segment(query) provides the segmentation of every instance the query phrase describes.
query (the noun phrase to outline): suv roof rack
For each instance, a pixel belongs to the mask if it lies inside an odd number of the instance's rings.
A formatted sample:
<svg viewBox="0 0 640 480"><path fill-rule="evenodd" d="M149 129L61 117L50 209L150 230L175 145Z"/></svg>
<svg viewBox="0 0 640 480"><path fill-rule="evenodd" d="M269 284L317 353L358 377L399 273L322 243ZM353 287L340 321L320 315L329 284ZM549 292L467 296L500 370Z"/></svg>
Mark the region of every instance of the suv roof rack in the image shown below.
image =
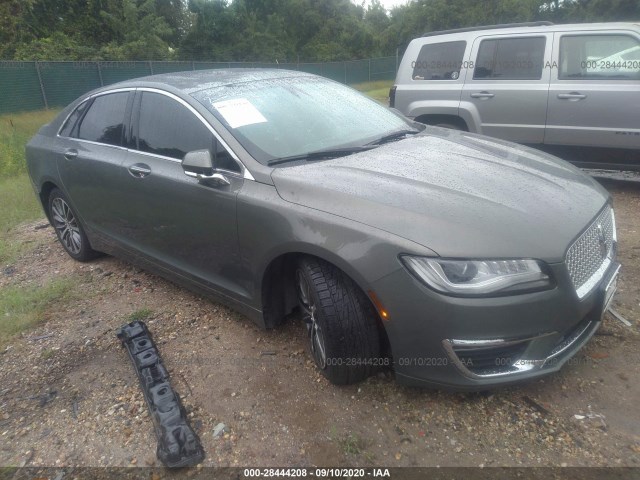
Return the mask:
<svg viewBox="0 0 640 480"><path fill-rule="evenodd" d="M421 37L427 37L454 33L458 33L482 30L489 30L522 27L548 26L553 25L553 22L545 21L538 21L534 22L513 23L505 24L501 24L485 26L468 27L455 29L436 31L424 33Z"/></svg>

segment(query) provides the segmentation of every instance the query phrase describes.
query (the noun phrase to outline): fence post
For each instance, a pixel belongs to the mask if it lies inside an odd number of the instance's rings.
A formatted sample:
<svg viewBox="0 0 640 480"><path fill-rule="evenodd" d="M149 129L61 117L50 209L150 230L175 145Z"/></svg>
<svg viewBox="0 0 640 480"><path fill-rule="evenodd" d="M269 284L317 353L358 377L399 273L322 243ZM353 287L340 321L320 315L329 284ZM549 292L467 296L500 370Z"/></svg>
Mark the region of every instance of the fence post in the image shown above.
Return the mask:
<svg viewBox="0 0 640 480"><path fill-rule="evenodd" d="M153 69L152 61L149 60L148 63L149 68L151 76L152 75L154 74Z"/></svg>
<svg viewBox="0 0 640 480"><path fill-rule="evenodd" d="M40 87L43 100L44 101L45 109L48 109L48 103L44 87L40 70L39 63L38 61L35 61L35 65L39 82Z"/></svg>
<svg viewBox="0 0 640 480"><path fill-rule="evenodd" d="M192 63L192 70L195 71L195 61L192 60L191 65Z"/></svg>
<svg viewBox="0 0 640 480"><path fill-rule="evenodd" d="M101 69L100 61L98 61L97 63L96 61L99 79L101 87L105 86L104 85Z"/></svg>
<svg viewBox="0 0 640 480"><path fill-rule="evenodd" d="M368 61L368 79L370 83L371 81L371 58L369 58Z"/></svg>

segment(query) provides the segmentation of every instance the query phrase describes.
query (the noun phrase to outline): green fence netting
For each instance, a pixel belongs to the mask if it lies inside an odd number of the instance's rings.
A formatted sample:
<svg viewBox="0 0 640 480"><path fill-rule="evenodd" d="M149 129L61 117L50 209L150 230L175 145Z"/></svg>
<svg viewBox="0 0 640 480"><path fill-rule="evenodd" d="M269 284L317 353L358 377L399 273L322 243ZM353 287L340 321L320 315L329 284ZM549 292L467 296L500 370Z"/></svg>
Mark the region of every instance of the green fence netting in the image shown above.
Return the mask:
<svg viewBox="0 0 640 480"><path fill-rule="evenodd" d="M100 62L83 61L79 62L36 62L0 61L0 114L60 107L66 105L81 95L93 89L130 79L149 75L185 71L228 68L272 68L296 70L323 76L342 83L353 84L379 80L394 80L396 71L396 57L384 57L353 61L317 63L216 62L172 62L150 61Z"/></svg>

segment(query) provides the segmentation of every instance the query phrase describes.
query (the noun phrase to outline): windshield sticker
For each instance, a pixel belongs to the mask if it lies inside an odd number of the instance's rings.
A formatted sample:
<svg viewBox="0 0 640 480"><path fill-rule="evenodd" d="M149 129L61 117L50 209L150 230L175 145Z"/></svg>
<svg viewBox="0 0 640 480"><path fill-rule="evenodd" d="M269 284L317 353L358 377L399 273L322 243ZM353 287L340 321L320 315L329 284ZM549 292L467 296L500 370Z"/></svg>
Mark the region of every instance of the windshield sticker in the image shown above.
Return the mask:
<svg viewBox="0 0 640 480"><path fill-rule="evenodd" d="M226 100L212 104L232 128L236 128L248 125L267 122L266 118L258 111L254 105L250 103L247 99L239 98L240 99Z"/></svg>

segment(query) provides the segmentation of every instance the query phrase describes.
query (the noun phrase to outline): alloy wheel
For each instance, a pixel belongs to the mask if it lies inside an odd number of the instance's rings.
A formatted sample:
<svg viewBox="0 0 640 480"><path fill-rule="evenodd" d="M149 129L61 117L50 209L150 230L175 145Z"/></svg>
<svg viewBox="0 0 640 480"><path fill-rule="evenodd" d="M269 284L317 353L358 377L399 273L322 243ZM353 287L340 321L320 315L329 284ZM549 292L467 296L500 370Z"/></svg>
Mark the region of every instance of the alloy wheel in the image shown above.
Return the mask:
<svg viewBox="0 0 640 480"><path fill-rule="evenodd" d="M317 310L315 302L311 294L310 287L302 271L298 270L296 274L297 278L297 288L299 301L302 311L303 320L306 327L313 357L316 363L321 370L325 370L327 363L326 350L324 336L322 329L317 320Z"/></svg>
<svg viewBox="0 0 640 480"><path fill-rule="evenodd" d="M78 223L69 205L62 199L62 198L58 197L52 201L52 216L54 227L62 243L68 251L75 255L80 253L82 246L82 239Z"/></svg>

